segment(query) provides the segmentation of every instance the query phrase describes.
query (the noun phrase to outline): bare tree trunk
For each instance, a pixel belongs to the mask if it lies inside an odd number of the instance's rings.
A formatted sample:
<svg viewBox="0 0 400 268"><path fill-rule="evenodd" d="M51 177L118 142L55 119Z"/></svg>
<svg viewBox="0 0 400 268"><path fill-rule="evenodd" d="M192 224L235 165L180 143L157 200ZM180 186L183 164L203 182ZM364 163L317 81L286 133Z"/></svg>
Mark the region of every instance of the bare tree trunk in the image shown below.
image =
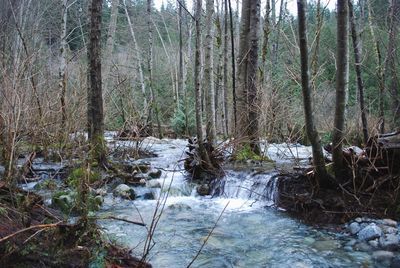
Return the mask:
<svg viewBox="0 0 400 268"><path fill-rule="evenodd" d="M377 67L376 68L376 75L378 80L379 94L379 112L380 122L379 129L380 133L384 133L385 126L384 103L385 81L385 76L384 67L382 62L382 58L380 48L379 42L376 37L373 24L373 20L371 4L370 1L372 0L367 0L368 14L368 18L369 26L372 38L372 41L374 45L374 49L376 60Z"/></svg>
<svg viewBox="0 0 400 268"><path fill-rule="evenodd" d="M315 35L315 46L312 57L311 64L312 73L311 80L313 90L316 90L316 83L318 71L319 63L319 57L320 39L323 23L323 18L324 14L321 10L321 0L317 0L317 27Z"/></svg>
<svg viewBox="0 0 400 268"><path fill-rule="evenodd" d="M112 58L116 28L118 11L119 0L112 0L111 5L110 23L108 28L106 46L104 60L105 58L105 65L103 69L104 70L103 77L105 87L104 90L104 95L107 96L111 90L111 84L112 86L110 74L112 69Z"/></svg>
<svg viewBox="0 0 400 268"><path fill-rule="evenodd" d="M215 121L215 101L214 97L215 93L214 87L213 62L213 37L214 33L213 29L214 7L214 0L206 0L206 20L205 24L206 32L205 42L204 46L205 48L204 77L205 87L206 113L206 138L208 142L213 143L215 139L216 134Z"/></svg>
<svg viewBox="0 0 400 268"><path fill-rule="evenodd" d="M266 8L264 20L263 35L263 40L261 62L261 71L260 80L261 78L260 84L263 85L266 80L267 67L266 64L268 50L269 42L269 37L271 30L270 14L271 12L270 4L270 0L266 0ZM274 1L276 0L271 0Z"/></svg>
<svg viewBox="0 0 400 268"><path fill-rule="evenodd" d="M224 26L223 59L223 86L222 95L223 103L222 107L223 129L224 136L227 137L229 133L229 125L228 102L228 11L228 0L223 0L224 2Z"/></svg>
<svg viewBox="0 0 400 268"><path fill-rule="evenodd" d="M349 57L348 48L348 35L349 31L348 22L348 0L337 0L337 51L336 60L337 64L336 79L336 99L335 112L333 136L333 155L332 153L334 170L336 178L341 177L343 169L343 155L342 146L344 138L346 115L345 111L346 109L346 104L348 89L348 55Z"/></svg>
<svg viewBox="0 0 400 268"><path fill-rule="evenodd" d="M237 106L236 85L236 69L235 60L236 62L235 53L235 44L234 40L235 36L234 37L233 17L231 4L231 0L226 0L228 1L230 18L230 24L231 44L231 54L232 74L232 86L233 106L233 113L234 125L233 129L234 129L233 133L236 133L237 129L238 119L237 110Z"/></svg>
<svg viewBox="0 0 400 268"><path fill-rule="evenodd" d="M258 52L259 27L260 15L260 1L256 0L252 1L247 0L242 2L242 13L239 50L239 62L238 79L239 83L238 98L238 127L236 132L237 138L245 144L249 144L254 153L259 154L260 152L258 141L258 110L259 108L257 94Z"/></svg>
<svg viewBox="0 0 400 268"><path fill-rule="evenodd" d="M149 105L148 107L146 92L144 77L143 73L141 57L141 52L140 54L138 43L137 43L135 35L129 13L128 12L126 4L126 0L123 0L125 12L128 24L132 39L137 60L137 66L139 74L139 76L143 98L144 119L147 120Z"/></svg>
<svg viewBox="0 0 400 268"><path fill-rule="evenodd" d="M362 125L363 136L364 144L367 144L368 138L368 127L366 111L364 101L364 89L362 77L361 66L361 48L358 37L354 15L352 0L348 0L349 9L349 13L351 28L351 32L353 44L354 55L355 63L355 67L357 79L357 84L359 95L359 99L361 115Z"/></svg>
<svg viewBox="0 0 400 268"><path fill-rule="evenodd" d="M103 165L106 161L106 149L104 139L103 102L102 95L101 62L101 26L102 4L102 0L92 0L89 9L90 14L89 33L88 56L88 103L88 135L92 157Z"/></svg>
<svg viewBox="0 0 400 268"><path fill-rule="evenodd" d="M301 69L303 101L307 136L312 146L313 161L316 180L320 186L326 184L328 177L325 165L324 157L319 136L314 123L313 108L309 78L308 53L307 31L306 24L306 0L297 0L299 32L299 41L301 60Z"/></svg>
<svg viewBox="0 0 400 268"><path fill-rule="evenodd" d="M217 69L216 73L215 84L215 96L214 100L215 106L215 119L216 135L220 132L220 128L217 126L223 126L223 113L220 108L223 107L223 98L221 101L220 98L222 96L223 78L223 52L222 23L221 16L223 16L222 12L220 12L220 2L217 0L216 3L216 15L215 19L216 31L216 49L218 54L217 58L218 58L216 65L215 63ZM220 117L221 119L221 124L218 123ZM223 127L221 128L222 132L223 132ZM223 2L221 8L222 10Z"/></svg>
<svg viewBox="0 0 400 268"><path fill-rule="evenodd" d="M388 49L387 63L389 71L392 105L393 127L395 128L400 127L400 107L399 84L398 77L396 69L397 49L397 43L396 38L400 20L400 4L399 0L391 0L390 21L389 40Z"/></svg>
<svg viewBox="0 0 400 268"><path fill-rule="evenodd" d="M61 120L61 130L62 134L66 132L66 109L65 98L67 82L66 70L67 44L67 4L68 0L63 0L62 5L62 13L61 32L60 41L61 39L60 50L60 56L59 79L60 101L62 115Z"/></svg>

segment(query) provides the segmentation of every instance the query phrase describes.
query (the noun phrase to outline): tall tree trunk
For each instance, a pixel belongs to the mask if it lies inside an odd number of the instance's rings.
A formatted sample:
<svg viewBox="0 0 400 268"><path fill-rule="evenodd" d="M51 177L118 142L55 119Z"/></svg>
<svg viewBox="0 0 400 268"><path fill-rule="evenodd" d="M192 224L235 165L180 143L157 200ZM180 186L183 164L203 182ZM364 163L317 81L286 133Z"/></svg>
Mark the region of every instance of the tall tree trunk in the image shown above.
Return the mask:
<svg viewBox="0 0 400 268"><path fill-rule="evenodd" d="M267 0L266 3L263 32L263 40L261 60L261 71L260 80L261 78L260 84L263 85L266 80L267 71L267 67L266 63L268 50L269 42L269 37L271 30L270 14L271 12L270 4L270 0Z"/></svg>
<svg viewBox="0 0 400 268"><path fill-rule="evenodd" d="M239 48L239 59L238 80L239 84L238 97L238 127L236 133L237 137L245 144L249 144L254 153L259 154L260 152L258 141L258 107L259 109L257 94L258 96L257 84L258 62L258 45L259 33L260 11L260 0L255 0L253 1L247 0L242 2L242 13Z"/></svg>
<svg viewBox="0 0 400 268"><path fill-rule="evenodd" d="M393 127L396 128L400 127L400 105L399 82L399 78L397 74L396 68L397 56L397 42L396 38L398 29L400 22L400 0L391 0L390 21L390 25L389 38L388 51L387 62L390 80L390 85L392 104Z"/></svg>
<svg viewBox="0 0 400 268"><path fill-rule="evenodd" d="M222 95L223 103L222 107L223 121L223 129L224 135L226 138L229 134L229 124L228 101L228 44L228 8L228 0L223 0L224 2L224 30L223 53L223 86Z"/></svg>
<svg viewBox="0 0 400 268"><path fill-rule="evenodd" d="M333 136L333 165L336 178L341 177L343 169L343 155L342 146L344 138L346 117L346 104L348 89L348 59L349 55L348 50L348 35L349 31L348 22L348 0L337 0L337 51L336 60L337 64L336 79L336 97L335 112Z"/></svg>
<svg viewBox="0 0 400 268"><path fill-rule="evenodd" d="M315 35L315 46L312 57L311 64L312 73L311 80L313 90L316 90L316 83L318 71L319 63L319 58L320 38L322 30L324 13L321 10L321 0L317 0L317 27Z"/></svg>
<svg viewBox="0 0 400 268"><path fill-rule="evenodd" d="M230 20L230 25L231 45L231 54L232 74L232 88L233 106L233 110L234 128L233 126L234 131L232 132L236 133L237 129L238 120L237 109L237 105L236 84L236 67L235 60L236 62L235 53L235 44L234 40L235 38L234 34L233 17L231 2L231 0L226 0L228 1Z"/></svg>
<svg viewBox="0 0 400 268"><path fill-rule="evenodd" d="M60 100L61 110L61 136L66 132L66 109L65 98L67 82L66 69L66 61L67 39L66 41L67 35L67 4L68 0L63 0L62 5L62 15L60 43L60 56L59 79Z"/></svg>
<svg viewBox="0 0 400 268"><path fill-rule="evenodd" d="M202 4L202 0L196 0L195 23L195 28L196 32L195 37L195 52L194 73L195 95L195 101L196 123L196 128L197 136L199 147L199 152L204 165L207 166L211 166L211 163L203 142L202 117L202 113L201 104L202 96L200 76L201 68L201 22Z"/></svg>
<svg viewBox="0 0 400 268"><path fill-rule="evenodd" d="M306 127L307 136L312 146L312 152L316 181L322 185L326 184L328 176L326 171L324 157L319 136L314 123L313 108L309 78L308 53L307 31L306 26L306 0L297 0L299 32L299 41L301 61L301 68L303 103Z"/></svg>
<svg viewBox="0 0 400 268"><path fill-rule="evenodd" d="M103 78L105 87L104 90L104 95L107 96L111 90L111 86L112 84L110 75L112 68L112 55L113 53L115 36L117 21L118 10L119 0L112 0L111 5L110 23L108 28L106 46L104 60L105 58L105 65L103 69Z"/></svg>
<svg viewBox="0 0 400 268"><path fill-rule="evenodd" d="M135 33L133 29L133 26L127 8L126 4L126 0L123 0L125 12L128 24L132 39L136 56L137 66L139 74L139 78L143 97L143 105L144 113L143 117L145 121L146 120L149 113L149 106L147 100L146 90L145 83L142 66L141 53L140 53L138 44L136 40Z"/></svg>
<svg viewBox="0 0 400 268"><path fill-rule="evenodd" d="M88 56L88 103L88 135L92 157L100 163L104 164L106 160L106 149L104 139L103 103L102 94L101 63L101 24L102 4L102 0L92 0L89 8L90 16L89 33Z"/></svg>
<svg viewBox="0 0 400 268"><path fill-rule="evenodd" d="M359 101L361 114L362 126L364 144L367 144L368 138L368 127L366 111L364 101L364 89L362 77L361 66L361 45L359 42L357 30L354 16L353 5L352 0L348 0L351 31L353 46L355 63L355 67L357 80L357 86L359 94Z"/></svg>
<svg viewBox="0 0 400 268"><path fill-rule="evenodd" d="M206 0L206 20L205 24L206 32L205 41L204 48L205 46L204 79L205 86L204 93L205 91L206 109L206 138L210 143L214 142L216 134L215 121L215 101L214 97L215 93L214 87L213 62L213 37L214 33L213 29L214 7L214 0Z"/></svg>
<svg viewBox="0 0 400 268"><path fill-rule="evenodd" d="M378 80L379 94L379 114L380 122L379 129L380 133L384 133L385 126L384 103L385 81L385 76L384 67L382 61L382 59L379 42L376 37L373 23L373 19L371 3L369 2L372 0L367 0L368 14L368 21L375 53L376 63L377 67L376 68L376 75Z"/></svg>

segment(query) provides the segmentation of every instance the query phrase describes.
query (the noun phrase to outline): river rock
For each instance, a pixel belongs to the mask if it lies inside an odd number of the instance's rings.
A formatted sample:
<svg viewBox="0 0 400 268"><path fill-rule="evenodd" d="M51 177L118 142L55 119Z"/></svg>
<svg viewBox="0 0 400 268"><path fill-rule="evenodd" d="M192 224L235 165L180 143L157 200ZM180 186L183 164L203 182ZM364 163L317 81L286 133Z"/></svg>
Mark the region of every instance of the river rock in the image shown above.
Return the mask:
<svg viewBox="0 0 400 268"><path fill-rule="evenodd" d="M148 192L146 193L142 196L144 200L154 200L155 198L155 196L153 192Z"/></svg>
<svg viewBox="0 0 400 268"><path fill-rule="evenodd" d="M372 257L374 259L381 262L390 261L394 257L394 253L390 251L378 250L380 251L377 251L373 252Z"/></svg>
<svg viewBox="0 0 400 268"><path fill-rule="evenodd" d="M378 239L375 239L368 241L368 244L374 248L378 248L379 246L379 240Z"/></svg>
<svg viewBox="0 0 400 268"><path fill-rule="evenodd" d="M314 248L320 251L332 251L340 247L340 243L334 240L323 240L321 241L316 241L313 245Z"/></svg>
<svg viewBox="0 0 400 268"><path fill-rule="evenodd" d="M372 223L370 224L358 232L358 238L359 240L368 241L376 238L380 238L382 236L382 232L381 228L376 225L375 223Z"/></svg>
<svg viewBox="0 0 400 268"><path fill-rule="evenodd" d="M394 250L398 248L399 244L399 239L397 235L393 234L386 234L379 238L379 243L382 248L388 250Z"/></svg>
<svg viewBox="0 0 400 268"><path fill-rule="evenodd" d="M393 234L397 233L398 229L394 227L383 225L382 224L381 228L383 232L383 233L388 234Z"/></svg>
<svg viewBox="0 0 400 268"><path fill-rule="evenodd" d="M390 219L383 219L382 222L383 224L388 226L396 228L398 224L397 221Z"/></svg>
<svg viewBox="0 0 400 268"><path fill-rule="evenodd" d="M350 233L353 235L357 234L361 229L360 224L356 222L354 222L350 224L349 227Z"/></svg>
<svg viewBox="0 0 400 268"><path fill-rule="evenodd" d="M113 195L116 196L126 199L130 199L133 200L136 198L136 194L134 190L127 185L125 184L119 184L113 191Z"/></svg>
<svg viewBox="0 0 400 268"><path fill-rule="evenodd" d="M157 169L152 169L154 170L150 170L148 174L149 177L153 179L157 179L161 177L162 173L161 170Z"/></svg>

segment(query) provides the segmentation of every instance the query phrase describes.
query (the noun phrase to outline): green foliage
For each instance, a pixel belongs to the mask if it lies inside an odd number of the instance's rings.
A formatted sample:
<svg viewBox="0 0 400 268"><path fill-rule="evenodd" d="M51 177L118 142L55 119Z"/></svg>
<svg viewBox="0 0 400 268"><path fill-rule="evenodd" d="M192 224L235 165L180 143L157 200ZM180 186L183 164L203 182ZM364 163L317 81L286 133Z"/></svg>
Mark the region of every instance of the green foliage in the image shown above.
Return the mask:
<svg viewBox="0 0 400 268"><path fill-rule="evenodd" d="M42 189L55 190L57 187L57 183L52 179L47 179L35 185L34 188L36 190L44 190Z"/></svg>
<svg viewBox="0 0 400 268"><path fill-rule="evenodd" d="M174 114L171 120L171 125L176 134L180 135L189 134L189 135L195 132L195 128L196 124L195 123L195 119L194 110L192 109L188 109L188 113L187 120L188 125L187 128L189 133L185 133L186 131L186 115L184 110L185 108L183 102L179 107L181 108L177 109L176 109Z"/></svg>
<svg viewBox="0 0 400 268"><path fill-rule="evenodd" d="M76 189L79 185L80 181L82 180L87 176L86 171L84 168L80 167L81 168L77 168L72 171L67 180L67 185ZM93 183L99 180L101 177L100 173L96 171L91 170L90 172L89 179L89 183Z"/></svg>
<svg viewBox="0 0 400 268"><path fill-rule="evenodd" d="M321 143L324 144L329 144L332 140L332 132L324 132L326 133L322 133L321 136Z"/></svg>

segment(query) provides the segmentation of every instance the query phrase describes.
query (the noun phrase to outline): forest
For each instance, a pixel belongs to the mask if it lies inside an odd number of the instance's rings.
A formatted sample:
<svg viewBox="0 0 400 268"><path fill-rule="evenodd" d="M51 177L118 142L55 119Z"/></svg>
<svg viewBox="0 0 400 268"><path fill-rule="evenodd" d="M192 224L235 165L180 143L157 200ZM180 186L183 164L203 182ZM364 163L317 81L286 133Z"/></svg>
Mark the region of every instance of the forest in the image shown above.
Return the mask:
<svg viewBox="0 0 400 268"><path fill-rule="evenodd" d="M400 267L400 97L399 60L400 0L95 0L0 0L0 267Z"/></svg>

